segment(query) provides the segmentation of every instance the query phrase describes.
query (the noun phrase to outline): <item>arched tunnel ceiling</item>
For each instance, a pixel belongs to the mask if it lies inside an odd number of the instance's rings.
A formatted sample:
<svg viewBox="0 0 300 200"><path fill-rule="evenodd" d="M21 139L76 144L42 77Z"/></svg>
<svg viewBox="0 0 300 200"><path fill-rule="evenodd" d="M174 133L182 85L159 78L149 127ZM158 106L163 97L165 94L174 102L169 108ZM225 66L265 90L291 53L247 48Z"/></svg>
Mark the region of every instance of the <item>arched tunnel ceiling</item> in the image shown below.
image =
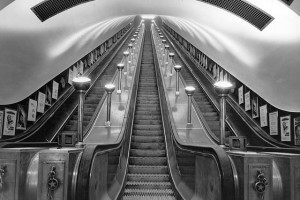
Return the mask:
<svg viewBox="0 0 300 200"><path fill-rule="evenodd" d="M0 23L0 84L5 87L0 87L0 104L6 104L18 102L28 96L94 48L110 37L117 31L133 20L135 15L144 14L150 14L159 15L168 25L181 34L194 45L239 79L274 106L287 111L300 111L300 93L299 89L300 80L298 76L300 70L298 66L300 49L300 23L298 13L299 4L291 5L291 9L278 0L248 0L249 3L259 8L275 18L262 32L244 20L229 12L211 5L195 0L101 0L97 0L82 4L65 11L43 22L36 17L30 8L43 1L39 0L15 0L0 11Z"/></svg>

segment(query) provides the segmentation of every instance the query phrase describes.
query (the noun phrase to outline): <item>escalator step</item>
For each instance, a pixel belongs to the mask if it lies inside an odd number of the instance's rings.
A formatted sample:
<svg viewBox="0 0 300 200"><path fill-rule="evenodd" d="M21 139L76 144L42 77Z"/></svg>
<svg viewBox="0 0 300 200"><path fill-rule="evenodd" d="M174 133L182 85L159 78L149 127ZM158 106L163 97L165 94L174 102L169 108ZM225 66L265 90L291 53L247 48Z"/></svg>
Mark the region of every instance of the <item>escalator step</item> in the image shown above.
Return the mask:
<svg viewBox="0 0 300 200"><path fill-rule="evenodd" d="M161 125L162 123L162 121L160 120L154 120L148 119L144 120L140 119L135 119L134 122L134 124L147 125Z"/></svg>
<svg viewBox="0 0 300 200"><path fill-rule="evenodd" d="M162 150L160 149L165 149L165 144L163 143L139 143L141 142L137 143L133 142L131 144L131 148L134 149L157 149Z"/></svg>
<svg viewBox="0 0 300 200"><path fill-rule="evenodd" d="M126 185L126 188L129 189L163 189L161 190L171 189L172 187L170 182L140 182L132 181L128 181Z"/></svg>
<svg viewBox="0 0 300 200"><path fill-rule="evenodd" d="M162 130L163 128L164 127L160 124L161 125L146 125L138 124L134 124L134 129L145 130Z"/></svg>
<svg viewBox="0 0 300 200"><path fill-rule="evenodd" d="M128 174L127 179L129 181L145 181L156 182L160 182L169 181L170 178L168 174Z"/></svg>
<svg viewBox="0 0 300 200"><path fill-rule="evenodd" d="M167 164L167 158L165 157L137 157L131 156L129 159L129 164L132 165L143 165L152 166L150 165L159 166L166 166Z"/></svg>
<svg viewBox="0 0 300 200"><path fill-rule="evenodd" d="M168 171L168 167L166 166L152 166L136 165L129 165L128 168L128 173L141 174L166 174L170 171Z"/></svg>
<svg viewBox="0 0 300 200"><path fill-rule="evenodd" d="M148 142L146 143L150 142L151 143L164 142L164 137L162 136L150 136L152 137L146 136L132 136L132 141L135 142L143 142L145 143Z"/></svg>
<svg viewBox="0 0 300 200"><path fill-rule="evenodd" d="M130 152L130 156L139 157L164 157L166 156L166 152L165 150L161 150L147 149L131 149Z"/></svg>
<svg viewBox="0 0 300 200"><path fill-rule="evenodd" d="M164 190L160 189L125 189L125 190L124 194L126 195L130 194L131 195L174 195L173 191L170 189L162 189Z"/></svg>
<svg viewBox="0 0 300 200"><path fill-rule="evenodd" d="M133 135L136 136L161 136L163 134L163 130L154 130L156 131L148 130L133 130Z"/></svg>
<svg viewBox="0 0 300 200"><path fill-rule="evenodd" d="M144 120L161 120L161 115L135 115L135 119L139 120L137 121Z"/></svg>

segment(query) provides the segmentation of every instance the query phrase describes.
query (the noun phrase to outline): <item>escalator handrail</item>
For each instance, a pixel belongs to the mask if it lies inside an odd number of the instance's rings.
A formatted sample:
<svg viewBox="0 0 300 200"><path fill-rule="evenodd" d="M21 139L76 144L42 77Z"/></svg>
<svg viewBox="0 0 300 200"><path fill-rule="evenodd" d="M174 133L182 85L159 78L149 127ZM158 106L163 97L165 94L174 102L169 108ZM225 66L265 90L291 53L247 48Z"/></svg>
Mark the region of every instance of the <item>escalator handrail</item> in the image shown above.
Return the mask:
<svg viewBox="0 0 300 200"><path fill-rule="evenodd" d="M177 131L173 117L172 112L168 98L166 93L164 87L159 87L159 92L161 97L161 105L164 122L165 129L168 130L167 132L171 133L172 141L180 150L188 152L196 155L205 156L212 156L215 160L217 162L221 178L222 198L227 199L235 199L235 194L236 192L234 176L230 160L227 154L224 149L216 145L209 145L205 146L203 145L199 146L191 145L187 145L181 142L177 134L174 133ZM159 85L163 86L164 84L162 80L161 76L157 76L158 84ZM158 61L156 53L154 53L155 61L155 66L158 66ZM152 42L153 44L153 39Z"/></svg>

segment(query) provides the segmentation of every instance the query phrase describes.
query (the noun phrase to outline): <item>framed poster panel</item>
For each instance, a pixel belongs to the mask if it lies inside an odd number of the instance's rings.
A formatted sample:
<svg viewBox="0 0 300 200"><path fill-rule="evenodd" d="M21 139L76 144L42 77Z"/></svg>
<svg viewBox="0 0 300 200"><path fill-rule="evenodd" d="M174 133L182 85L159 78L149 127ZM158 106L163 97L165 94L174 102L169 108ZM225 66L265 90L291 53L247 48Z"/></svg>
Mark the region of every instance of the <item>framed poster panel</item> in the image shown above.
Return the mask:
<svg viewBox="0 0 300 200"><path fill-rule="evenodd" d="M212 71L213 65L211 62L209 65L209 71L211 72Z"/></svg>
<svg viewBox="0 0 300 200"><path fill-rule="evenodd" d="M260 106L260 112L259 110L260 116L260 125L261 127L265 127L268 126L267 113L267 105L262 105L264 106Z"/></svg>
<svg viewBox="0 0 300 200"><path fill-rule="evenodd" d="M294 145L300 145L300 117L296 117L295 119L294 117Z"/></svg>
<svg viewBox="0 0 300 200"><path fill-rule="evenodd" d="M77 67L74 65L73 68L73 79L77 77L78 75Z"/></svg>
<svg viewBox="0 0 300 200"><path fill-rule="evenodd" d="M2 138L3 132L3 125L4 115L4 111L0 111L0 140Z"/></svg>
<svg viewBox="0 0 300 200"><path fill-rule="evenodd" d="M58 92L59 84L55 81L53 81L52 90L52 98L57 100L58 98Z"/></svg>
<svg viewBox="0 0 300 200"><path fill-rule="evenodd" d="M226 72L224 76L224 81L228 81L228 74Z"/></svg>
<svg viewBox="0 0 300 200"><path fill-rule="evenodd" d="M238 94L239 104L243 104L244 102L243 86L241 86L238 90Z"/></svg>
<svg viewBox="0 0 300 200"><path fill-rule="evenodd" d="M79 64L79 71L82 76L84 72L84 64L80 59Z"/></svg>
<svg viewBox="0 0 300 200"><path fill-rule="evenodd" d="M224 76L223 75L223 70L221 70L220 73L219 77L221 78L218 80L223 81Z"/></svg>
<svg viewBox="0 0 300 200"><path fill-rule="evenodd" d="M217 75L216 80L219 81L220 79L219 74L220 76L220 69L218 65L217 68L217 73L216 71Z"/></svg>
<svg viewBox="0 0 300 200"><path fill-rule="evenodd" d="M245 111L247 111L251 110L251 104L250 95L250 91L249 91L245 93Z"/></svg>
<svg viewBox="0 0 300 200"><path fill-rule="evenodd" d="M217 76L216 73L217 75L217 71L216 67L217 69L216 65L216 63L213 67L213 76L214 80Z"/></svg>
<svg viewBox="0 0 300 200"><path fill-rule="evenodd" d="M269 121L270 131L270 135L278 135L278 111L274 111L276 112L269 113Z"/></svg>
<svg viewBox="0 0 300 200"><path fill-rule="evenodd" d="M42 113L44 113L45 108L45 104L46 96L44 93L40 92L38 94L38 99L37 112Z"/></svg>
<svg viewBox="0 0 300 200"><path fill-rule="evenodd" d="M259 117L259 112L258 108L259 110L258 105L258 97L253 97L251 101L252 107L252 118L255 118Z"/></svg>
<svg viewBox="0 0 300 200"><path fill-rule="evenodd" d="M27 124L27 113L26 113L23 105L19 104L18 103L17 116L16 129L19 130L26 130Z"/></svg>
<svg viewBox="0 0 300 200"><path fill-rule="evenodd" d="M77 76L81 76L83 73L83 65L81 70L80 62L77 62L76 66L77 70Z"/></svg>
<svg viewBox="0 0 300 200"><path fill-rule="evenodd" d="M59 84L60 82L59 86L60 84L60 89L63 91L66 87L66 81L65 76L62 76L60 79Z"/></svg>
<svg viewBox="0 0 300 200"><path fill-rule="evenodd" d="M281 133L281 141L291 141L291 116L289 115L290 116L286 116L280 117L280 121Z"/></svg>
<svg viewBox="0 0 300 200"><path fill-rule="evenodd" d="M72 69L69 69L68 72L68 82L71 86L72 84L73 77L73 73Z"/></svg>
<svg viewBox="0 0 300 200"><path fill-rule="evenodd" d="M202 60L203 62L202 56L203 58L202 53L200 53L200 63L202 66Z"/></svg>
<svg viewBox="0 0 300 200"><path fill-rule="evenodd" d="M4 116L4 120L3 135L8 136L15 136L15 132L16 122L17 111L15 110L9 109L5 109L4 114L5 112Z"/></svg>
<svg viewBox="0 0 300 200"><path fill-rule="evenodd" d="M52 96L50 88L47 84L46 87L45 95L46 93L45 105L50 106L51 106L52 100Z"/></svg>
<svg viewBox="0 0 300 200"><path fill-rule="evenodd" d="M29 99L28 110L28 121L36 121L37 105L37 101L33 100L34 99Z"/></svg>

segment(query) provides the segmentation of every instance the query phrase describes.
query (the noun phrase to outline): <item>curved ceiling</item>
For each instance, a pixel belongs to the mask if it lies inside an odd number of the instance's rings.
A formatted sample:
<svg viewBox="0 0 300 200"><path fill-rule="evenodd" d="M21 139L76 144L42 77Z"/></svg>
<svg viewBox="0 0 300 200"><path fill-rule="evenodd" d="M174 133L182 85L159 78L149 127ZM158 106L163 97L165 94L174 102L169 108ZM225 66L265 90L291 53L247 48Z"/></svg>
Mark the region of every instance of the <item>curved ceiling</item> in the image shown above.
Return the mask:
<svg viewBox="0 0 300 200"><path fill-rule="evenodd" d="M0 84L6 86L0 88L0 100L1 104L13 103L22 100L94 48L110 37L124 26L133 20L135 15L144 14L150 14L159 15L168 25L181 34L194 45L239 79L274 106L287 111L300 111L300 105L298 101L300 94L299 88L300 80L297 76L300 72L299 64L300 36L299 3L294 3L289 7L277 0L250 0L246 1L271 15L274 19L262 32L246 21L227 11L203 2L194 0L129 0L125 1L119 0L97 0L82 4L65 11L43 22L36 17L30 8L43 1L39 0L15 0L0 11L0 19L6 19L0 21Z"/></svg>

